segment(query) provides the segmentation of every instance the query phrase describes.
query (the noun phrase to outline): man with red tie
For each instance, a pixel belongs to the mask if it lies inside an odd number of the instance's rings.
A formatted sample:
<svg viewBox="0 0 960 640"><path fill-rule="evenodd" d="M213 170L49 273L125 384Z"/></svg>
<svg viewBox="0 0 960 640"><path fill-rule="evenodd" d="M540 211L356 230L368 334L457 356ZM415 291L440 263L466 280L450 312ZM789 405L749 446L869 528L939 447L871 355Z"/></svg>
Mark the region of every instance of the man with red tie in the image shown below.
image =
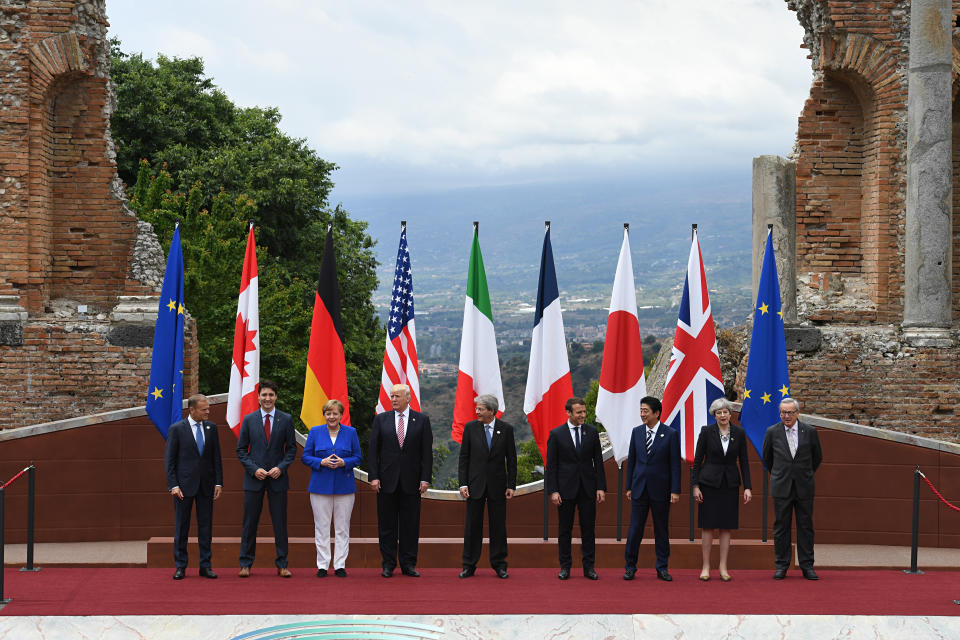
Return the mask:
<svg viewBox="0 0 960 640"><path fill-rule="evenodd" d="M244 485L244 501L239 578L249 577L254 560L258 525L265 493L268 500L276 547L276 564L278 575L285 578L292 577L287 565L288 542L287 525L287 494L289 486L288 468L295 458L296 452L295 433L291 415L275 409L279 386L269 380L261 380L259 387L259 409L243 417L237 445L237 455L245 470Z"/></svg>
<svg viewBox="0 0 960 640"><path fill-rule="evenodd" d="M396 384L391 387L390 398L393 410L380 413L374 418L369 441L369 463L368 478L377 498L379 544L382 558L382 577L389 578L398 564L403 574L412 577L420 577L416 565L418 550L421 495L427 490L432 479L432 432L429 417L409 408L410 393L408 385Z"/></svg>

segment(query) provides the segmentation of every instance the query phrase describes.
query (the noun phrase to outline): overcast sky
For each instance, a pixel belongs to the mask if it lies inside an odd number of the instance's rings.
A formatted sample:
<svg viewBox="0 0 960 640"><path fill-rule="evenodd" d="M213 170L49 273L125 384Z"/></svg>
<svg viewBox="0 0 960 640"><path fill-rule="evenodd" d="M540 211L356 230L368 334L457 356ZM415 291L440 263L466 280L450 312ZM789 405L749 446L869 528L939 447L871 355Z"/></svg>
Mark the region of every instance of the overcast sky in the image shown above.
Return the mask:
<svg viewBox="0 0 960 640"><path fill-rule="evenodd" d="M283 116L282 127L340 166L333 201L370 193L587 178L626 178L638 172L744 167L748 172L752 156L789 153L794 141L797 119L809 89L811 72L797 19L782 0L500 1L432 1L190 0L106 0L111 35L121 39L123 51L205 59L207 74L239 105L277 106Z"/></svg>

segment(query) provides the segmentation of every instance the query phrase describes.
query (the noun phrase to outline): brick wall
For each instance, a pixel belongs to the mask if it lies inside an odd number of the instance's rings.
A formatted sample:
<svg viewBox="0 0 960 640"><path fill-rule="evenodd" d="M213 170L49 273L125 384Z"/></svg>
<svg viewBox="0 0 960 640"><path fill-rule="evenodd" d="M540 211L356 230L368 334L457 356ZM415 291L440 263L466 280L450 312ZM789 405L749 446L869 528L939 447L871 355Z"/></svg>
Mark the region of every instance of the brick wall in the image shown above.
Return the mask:
<svg viewBox="0 0 960 640"><path fill-rule="evenodd" d="M109 121L113 106L109 74L109 48L104 0L11 0L0 5L0 181L0 295L6 296L0 318L0 390L0 428L57 419L137 404L145 395L149 375L153 319L119 320L113 314L122 296L139 296L145 308L158 288L155 268L144 263L155 262L156 240L149 225L140 224L119 195ZM196 390L197 343L193 329L186 350L186 391Z"/></svg>
<svg viewBox="0 0 960 640"><path fill-rule="evenodd" d="M960 441L960 375L960 348L914 348L902 336L906 184L907 78L910 5L908 1L787 0L805 29L804 46L809 50L814 75L810 95L799 117L796 151L797 175L797 239L798 309L801 322L821 328L822 345L812 353L790 353L791 394L804 402L804 409L819 415L946 440ZM960 318L960 191L960 130L954 109L954 318ZM954 37L954 94L960 77L960 40ZM738 388L742 388L746 359L738 371ZM960 13L960 2L954 2L954 15ZM960 344L960 333L954 330L955 344Z"/></svg>

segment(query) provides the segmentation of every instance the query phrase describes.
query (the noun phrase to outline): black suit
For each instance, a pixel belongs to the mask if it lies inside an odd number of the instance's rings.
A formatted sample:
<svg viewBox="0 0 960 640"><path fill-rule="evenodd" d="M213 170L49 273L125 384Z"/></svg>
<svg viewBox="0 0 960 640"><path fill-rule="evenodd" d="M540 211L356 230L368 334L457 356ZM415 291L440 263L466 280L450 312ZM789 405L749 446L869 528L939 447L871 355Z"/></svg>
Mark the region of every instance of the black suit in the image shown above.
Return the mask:
<svg viewBox="0 0 960 640"><path fill-rule="evenodd" d="M287 495L289 484L287 469L294 460L297 451L294 426L290 415L275 409L268 443L266 437L261 408L243 417L237 444L237 456L245 470L244 485L244 508L240 557L239 562L241 567L250 567L254 561L258 525L263 503L264 492L267 496L274 534L276 550L275 564L279 568L287 567L288 540L287 527ZM254 476L258 468L268 471L274 467L280 468L280 478L259 480Z"/></svg>
<svg viewBox="0 0 960 640"><path fill-rule="evenodd" d="M770 493L774 500L775 520L773 529L776 564L778 569L787 569L790 563L791 547L791 521L794 510L797 518L797 550L799 566L803 569L812 569L814 561L813 499L815 491L814 474L823 459L817 431L813 426L798 421L794 427L798 429L796 454L792 457L783 422L777 423L767 429L762 446L763 465L770 473Z"/></svg>
<svg viewBox="0 0 960 640"><path fill-rule="evenodd" d="M183 494L183 499L174 498L175 516L174 554L176 567L185 568L188 562L187 541L191 517L192 505L196 502L198 543L200 554L199 567L211 568L212 515L215 486L222 486L222 467L217 425L208 421L201 421L204 440L203 453L199 451L195 435L186 418L169 427L166 443L165 462L168 491L178 486Z"/></svg>
<svg viewBox="0 0 960 640"><path fill-rule="evenodd" d="M632 429L627 466L627 480L631 494L631 518L625 550L625 569L635 569L648 513L652 513L657 571L667 571L670 551L669 536L669 513L672 494L679 494L681 490L680 467L680 439L678 431L660 422L648 456L646 448L646 425L642 424Z"/></svg>
<svg viewBox="0 0 960 640"><path fill-rule="evenodd" d="M399 564L402 569L414 569L417 560L421 495L419 491L420 482L430 483L432 479L432 432L429 417L411 409L406 420L404 444L400 447L396 429L396 412L391 410L380 413L375 417L371 430L369 444L370 467L368 471L368 481L380 480L380 489L377 499L379 541L383 567L392 570Z"/></svg>
<svg viewBox="0 0 960 640"><path fill-rule="evenodd" d="M596 515L597 491L606 491L606 482L598 430L589 424L581 425L581 445L578 451L570 431L568 422L551 431L548 439L546 469L546 490L548 494L559 493L562 501L558 508L558 547L560 567L569 570L572 563L571 543L574 514L575 510L579 512L581 539L582 563L585 571L593 569L595 561L595 536L594 527Z"/></svg>
<svg viewBox="0 0 960 640"><path fill-rule="evenodd" d="M478 420L467 423L464 428L459 456L458 475L460 487L467 487L469 492L466 509L462 563L465 568L475 567L481 555L484 505L486 501L489 514L490 563L494 569L507 568L506 489L516 489L517 460L513 426L496 418L493 422L493 436L488 447L484 424Z"/></svg>

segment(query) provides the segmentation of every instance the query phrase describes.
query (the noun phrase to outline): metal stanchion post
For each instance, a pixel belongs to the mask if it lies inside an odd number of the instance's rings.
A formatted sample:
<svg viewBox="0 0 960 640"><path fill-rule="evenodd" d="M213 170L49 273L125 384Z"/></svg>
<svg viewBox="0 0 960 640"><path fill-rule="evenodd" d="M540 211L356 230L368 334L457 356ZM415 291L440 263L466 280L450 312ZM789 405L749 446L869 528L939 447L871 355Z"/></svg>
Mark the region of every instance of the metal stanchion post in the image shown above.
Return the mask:
<svg viewBox="0 0 960 640"><path fill-rule="evenodd" d="M919 503L920 475L919 465L917 466L914 473L913 511L912 532L911 557L911 565L909 570L904 570L904 573L921 575L925 572L918 570L918 553L919 531Z"/></svg>
<svg viewBox="0 0 960 640"><path fill-rule="evenodd" d="M768 505L769 477L768 473L765 468L763 471L763 488L762 511L762 542L767 542Z"/></svg>
<svg viewBox="0 0 960 640"><path fill-rule="evenodd" d="M10 602L10 598L4 598L4 581L5 553L4 555L5 543L4 535L5 527L4 517L5 507L5 489L0 486L0 607Z"/></svg>
<svg viewBox="0 0 960 640"><path fill-rule="evenodd" d="M546 471L544 471L543 490L544 499L543 500L543 539L544 541L548 540L549 505L549 499L546 487Z"/></svg>
<svg viewBox="0 0 960 640"><path fill-rule="evenodd" d="M621 533L622 529L623 497L623 470L622 465L618 465L618 479L617 502L617 521L616 526L617 534L616 538L618 542L622 539Z"/></svg>
<svg viewBox="0 0 960 640"><path fill-rule="evenodd" d="M41 569L34 566L35 528L35 495L36 469L32 462L28 470L28 502L27 525L26 558L26 566L19 571L35 572Z"/></svg>
<svg viewBox="0 0 960 640"><path fill-rule="evenodd" d="M692 491L694 478L693 473L693 468L691 463L690 474L690 484L689 507L689 541L694 542L694 529L695 507L693 495Z"/></svg>

